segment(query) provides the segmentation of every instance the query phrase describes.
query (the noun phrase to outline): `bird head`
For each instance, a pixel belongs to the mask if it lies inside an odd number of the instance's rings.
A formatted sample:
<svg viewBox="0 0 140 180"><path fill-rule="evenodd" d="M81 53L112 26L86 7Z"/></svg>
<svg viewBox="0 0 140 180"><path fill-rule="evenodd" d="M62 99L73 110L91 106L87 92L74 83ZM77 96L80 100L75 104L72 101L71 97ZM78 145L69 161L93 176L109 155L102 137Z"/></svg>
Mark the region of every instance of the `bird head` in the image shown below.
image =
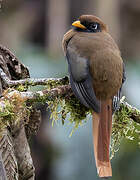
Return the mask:
<svg viewBox="0 0 140 180"><path fill-rule="evenodd" d="M103 31L107 32L108 30L106 24L103 23L101 19L95 16L91 15L84 15L80 16L78 20L72 23L72 25L76 31L81 31L94 33L99 32L103 32Z"/></svg>

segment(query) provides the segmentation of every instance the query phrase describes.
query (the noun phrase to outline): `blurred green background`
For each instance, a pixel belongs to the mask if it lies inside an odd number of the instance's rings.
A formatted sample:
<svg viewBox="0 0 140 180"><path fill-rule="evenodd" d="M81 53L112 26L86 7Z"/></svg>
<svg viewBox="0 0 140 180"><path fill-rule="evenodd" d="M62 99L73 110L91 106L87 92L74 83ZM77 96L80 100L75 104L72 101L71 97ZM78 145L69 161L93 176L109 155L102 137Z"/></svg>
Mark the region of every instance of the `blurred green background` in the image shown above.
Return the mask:
<svg viewBox="0 0 140 180"><path fill-rule="evenodd" d="M62 77L67 74L67 64L63 56L61 45L61 43L64 33L70 28L72 21L76 20L81 14L93 14L101 17L108 26L111 34L119 46L126 65L126 70L127 80L123 89L123 93L126 97L127 101L138 108L140 108L140 39L140 5L139 0L128 1L126 0L109 0L105 1L101 0L32 0L17 0L11 1L7 0L3 0L0 12L0 43L10 49L25 65L29 67L31 77ZM40 105L43 120L37 136L32 138L31 145L32 154L36 170L36 180L83 180L98 179L96 172L92 143L92 129L91 120L90 120L76 131L71 138L68 137L71 131L71 126L66 122L63 127L60 122L52 128L49 118L49 111L46 111L46 107ZM140 149L138 145L139 138L132 142L124 140L121 144L120 150L112 160L113 174L112 180L140 180Z"/></svg>

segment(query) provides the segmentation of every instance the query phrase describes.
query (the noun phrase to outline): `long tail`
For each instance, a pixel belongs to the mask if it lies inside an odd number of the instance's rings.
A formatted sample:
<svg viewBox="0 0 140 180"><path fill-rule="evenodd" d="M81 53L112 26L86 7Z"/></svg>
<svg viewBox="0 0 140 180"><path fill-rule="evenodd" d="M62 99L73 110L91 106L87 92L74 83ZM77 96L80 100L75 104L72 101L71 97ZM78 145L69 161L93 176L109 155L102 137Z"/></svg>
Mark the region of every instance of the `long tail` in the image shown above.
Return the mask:
<svg viewBox="0 0 140 180"><path fill-rule="evenodd" d="M97 170L99 177L111 177L112 175L112 170L110 161L109 156L109 151L110 139L112 128L112 100L101 101L101 112L98 114L94 112L93 115L93 131L94 149L94 153L96 164Z"/></svg>

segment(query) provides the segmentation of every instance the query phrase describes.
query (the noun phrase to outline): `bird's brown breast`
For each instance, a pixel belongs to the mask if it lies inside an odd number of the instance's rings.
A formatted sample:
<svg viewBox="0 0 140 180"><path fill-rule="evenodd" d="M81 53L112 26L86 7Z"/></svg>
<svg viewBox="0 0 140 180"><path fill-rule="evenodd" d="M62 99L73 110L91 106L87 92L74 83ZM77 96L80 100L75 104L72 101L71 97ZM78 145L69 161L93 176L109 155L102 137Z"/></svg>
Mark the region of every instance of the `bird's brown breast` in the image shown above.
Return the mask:
<svg viewBox="0 0 140 180"><path fill-rule="evenodd" d="M90 57L94 59L94 61L91 61L91 73L93 77L93 84L95 93L98 99L104 100L112 98L116 95L121 86L122 82L123 66L121 57L117 56L111 50L105 51L99 52L94 56ZM98 61L96 60L97 58L98 60Z"/></svg>
<svg viewBox="0 0 140 180"><path fill-rule="evenodd" d="M73 36L72 37L69 42L69 47L71 47L75 49L75 50L79 55L79 56L83 57L89 61L89 66L91 77L92 75L93 88L98 99L102 100L109 99L116 95L121 86L122 82L123 70L123 64L122 59L120 55L120 52L116 44L112 38L109 34L105 32L99 33L87 33L81 32L75 33L73 30L73 33L69 33Z"/></svg>

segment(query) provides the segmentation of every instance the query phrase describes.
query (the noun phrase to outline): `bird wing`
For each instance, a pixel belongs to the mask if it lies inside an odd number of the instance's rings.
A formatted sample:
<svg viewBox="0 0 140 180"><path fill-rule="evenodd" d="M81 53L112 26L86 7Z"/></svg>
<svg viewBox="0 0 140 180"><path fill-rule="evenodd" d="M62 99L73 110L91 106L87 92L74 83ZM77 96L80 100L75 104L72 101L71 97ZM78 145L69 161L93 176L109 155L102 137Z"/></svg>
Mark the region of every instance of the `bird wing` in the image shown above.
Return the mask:
<svg viewBox="0 0 140 180"><path fill-rule="evenodd" d="M126 77L125 66L123 62L123 72L122 85L118 92L116 96L114 96L113 101L113 113L117 110L119 109L121 96L122 88L124 81L125 83Z"/></svg>
<svg viewBox="0 0 140 180"><path fill-rule="evenodd" d="M99 112L100 111L100 107L99 102L96 97L95 94L93 87L93 83L92 78L90 74L89 67L89 62L87 58L81 57L80 56L74 48L67 46L66 55L66 56L68 63L70 78L70 83L73 91L75 95L80 101L82 104L89 108L89 107L93 109L95 112Z"/></svg>

